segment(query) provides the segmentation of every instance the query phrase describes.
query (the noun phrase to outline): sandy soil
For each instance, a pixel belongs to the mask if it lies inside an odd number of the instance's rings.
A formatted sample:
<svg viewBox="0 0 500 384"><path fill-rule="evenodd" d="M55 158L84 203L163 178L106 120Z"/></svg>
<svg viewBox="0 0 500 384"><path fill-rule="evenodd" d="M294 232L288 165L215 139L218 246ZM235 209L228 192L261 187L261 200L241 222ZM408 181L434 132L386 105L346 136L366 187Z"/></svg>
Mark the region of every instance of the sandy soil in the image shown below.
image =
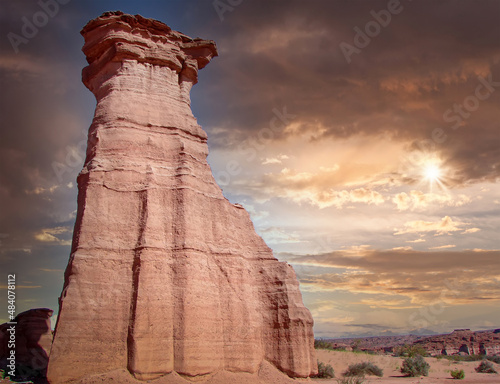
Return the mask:
<svg viewBox="0 0 500 384"><path fill-rule="evenodd" d="M453 384L454 382L464 384L472 383L479 384L500 384L500 375L492 374L477 374L474 369L480 362L465 362L455 363L445 359L425 358L431 367L428 377L407 378L402 376L399 370L404 359L385 355L372 355L360 353L321 350L317 350L317 357L320 362L332 365L335 371L336 377L340 377L349 365L365 361L371 362L384 370L384 377L367 377L364 384ZM209 377L192 378L188 380L176 373L170 374L156 380L146 381L152 384L278 384L337 384L337 379L291 379L266 362L262 366L259 372L255 374L220 372ZM146 382L136 381L126 370L119 370L103 375L98 375L82 380L79 384L142 384ZM453 381L449 372L455 369L464 369L466 379ZM0 379L0 383L5 384L13 382ZM500 366L495 364L496 369L500 372Z"/></svg>
<svg viewBox="0 0 500 384"><path fill-rule="evenodd" d="M402 377L399 370L402 364L403 359L395 357L383 355L372 355L361 353L344 352L323 350L317 350L317 357L320 362L330 364L334 369L336 377L341 377L342 372L346 370L349 365L365 361L371 362L383 369L384 373L384 377L367 377L366 384L372 383L375 384L447 384L457 383L466 384L470 383L493 384L500 384L500 375L494 374L484 374L476 373L474 368L478 366L480 362L461 362L457 363L444 359L426 358L426 360L431 366L428 377L420 377L414 378ZM465 379L461 380L453 380L449 372L455 369L463 369L465 373ZM336 379L320 380L323 384L337 383ZM495 364L497 371L500 371L500 366Z"/></svg>

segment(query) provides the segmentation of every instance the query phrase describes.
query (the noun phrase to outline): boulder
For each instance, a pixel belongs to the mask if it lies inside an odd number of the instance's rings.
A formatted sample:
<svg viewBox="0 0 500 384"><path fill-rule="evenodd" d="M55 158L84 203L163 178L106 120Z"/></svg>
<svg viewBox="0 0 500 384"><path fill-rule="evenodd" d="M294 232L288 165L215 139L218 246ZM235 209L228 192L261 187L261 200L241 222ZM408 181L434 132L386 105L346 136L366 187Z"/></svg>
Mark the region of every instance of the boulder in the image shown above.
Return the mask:
<svg viewBox="0 0 500 384"><path fill-rule="evenodd" d="M15 350L16 372L16 378L22 378L29 379L37 377L45 377L47 368L52 341L52 332L50 319L53 313L52 309L44 308L36 308L18 314L11 323L5 323L0 325L0 361L1 368L7 371L6 367L7 359L10 355L11 350ZM10 349L9 344L11 333L8 331L13 327L15 347Z"/></svg>

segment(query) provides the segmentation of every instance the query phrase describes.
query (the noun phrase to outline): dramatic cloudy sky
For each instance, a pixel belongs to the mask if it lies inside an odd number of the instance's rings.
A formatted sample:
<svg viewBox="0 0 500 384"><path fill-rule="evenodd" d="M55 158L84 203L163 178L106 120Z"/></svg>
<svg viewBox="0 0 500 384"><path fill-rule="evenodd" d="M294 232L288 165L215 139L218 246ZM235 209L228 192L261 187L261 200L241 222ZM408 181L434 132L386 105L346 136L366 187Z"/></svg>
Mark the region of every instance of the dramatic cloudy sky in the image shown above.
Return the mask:
<svg viewBox="0 0 500 384"><path fill-rule="evenodd" d="M156 18L189 35L216 40L220 54L200 74L200 82L192 89L193 112L209 135L210 165L228 200L241 203L250 211L256 228L279 258L293 265L300 280L304 301L314 316L316 337L433 331L446 332L458 328L488 329L500 327L500 108L500 2L495 0L287 1L251 0L143 1L61 0L44 19L41 3L52 1L0 0L0 264L0 322L6 319L6 274L17 273L18 311L40 306L56 309L69 252L76 207L75 179L82 166L86 134L96 102L79 78L85 63L79 31L87 21L111 9ZM22 26L34 20L39 26L36 31Z"/></svg>

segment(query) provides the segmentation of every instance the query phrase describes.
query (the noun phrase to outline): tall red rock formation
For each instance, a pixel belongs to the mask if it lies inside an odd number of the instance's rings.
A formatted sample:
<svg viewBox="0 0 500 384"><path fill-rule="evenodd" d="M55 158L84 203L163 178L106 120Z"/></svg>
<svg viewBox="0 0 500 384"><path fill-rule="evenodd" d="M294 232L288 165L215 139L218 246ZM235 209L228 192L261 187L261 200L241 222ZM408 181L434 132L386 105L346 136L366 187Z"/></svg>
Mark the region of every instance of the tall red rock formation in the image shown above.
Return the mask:
<svg viewBox="0 0 500 384"><path fill-rule="evenodd" d="M48 376L52 384L63 383L93 374L126 368L138 379L150 380L174 371L191 376L208 374L223 370L235 372L256 372L265 359L290 376L305 377L317 372L313 342L312 317L303 304L296 276L291 266L274 258L272 252L256 233L247 211L226 201L214 179L206 159L208 154L207 137L193 116L190 106L190 89L197 81L198 71L218 54L213 41L190 38L155 20L112 12L91 21L81 30L85 40L83 50L90 65L83 70L83 81L97 99L95 115L89 131L87 157L78 179L78 210L71 253L60 301L60 311L49 363Z"/></svg>

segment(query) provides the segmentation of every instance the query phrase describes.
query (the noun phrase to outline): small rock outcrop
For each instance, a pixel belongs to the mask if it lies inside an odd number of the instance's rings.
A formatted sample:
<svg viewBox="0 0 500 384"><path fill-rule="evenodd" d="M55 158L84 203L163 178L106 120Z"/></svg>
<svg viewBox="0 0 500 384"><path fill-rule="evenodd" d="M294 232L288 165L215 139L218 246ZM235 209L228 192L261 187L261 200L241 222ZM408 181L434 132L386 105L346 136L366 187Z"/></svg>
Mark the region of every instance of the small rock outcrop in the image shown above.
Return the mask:
<svg viewBox="0 0 500 384"><path fill-rule="evenodd" d="M6 323L0 325L0 356L1 368L5 370L7 359L10 355L11 350L15 350L16 373L16 377L22 377L28 379L36 377L45 377L47 368L52 341L52 332L50 319L53 313L52 309L42 308L36 308L18 314L12 322L17 324L13 325ZM11 334L10 329L13 329L15 348L9 348L8 344Z"/></svg>
<svg viewBox="0 0 500 384"><path fill-rule="evenodd" d="M190 88L197 82L198 72L218 53L214 41L191 38L158 21L111 11L88 23L81 32L86 41L83 50L90 65L83 70L83 83L95 94L97 106L88 137L87 158L78 179L78 208L70 259L66 270L58 320L48 368L48 378L52 384L77 381L87 376L125 368L140 381L154 379L173 372L189 376L209 375L224 371L256 373L266 361L293 377L306 377L317 372L311 314L303 305L297 278L291 266L276 259L271 250L256 233L248 213L240 206L229 203L216 183L206 160L208 153L207 136L193 116L190 106Z"/></svg>

